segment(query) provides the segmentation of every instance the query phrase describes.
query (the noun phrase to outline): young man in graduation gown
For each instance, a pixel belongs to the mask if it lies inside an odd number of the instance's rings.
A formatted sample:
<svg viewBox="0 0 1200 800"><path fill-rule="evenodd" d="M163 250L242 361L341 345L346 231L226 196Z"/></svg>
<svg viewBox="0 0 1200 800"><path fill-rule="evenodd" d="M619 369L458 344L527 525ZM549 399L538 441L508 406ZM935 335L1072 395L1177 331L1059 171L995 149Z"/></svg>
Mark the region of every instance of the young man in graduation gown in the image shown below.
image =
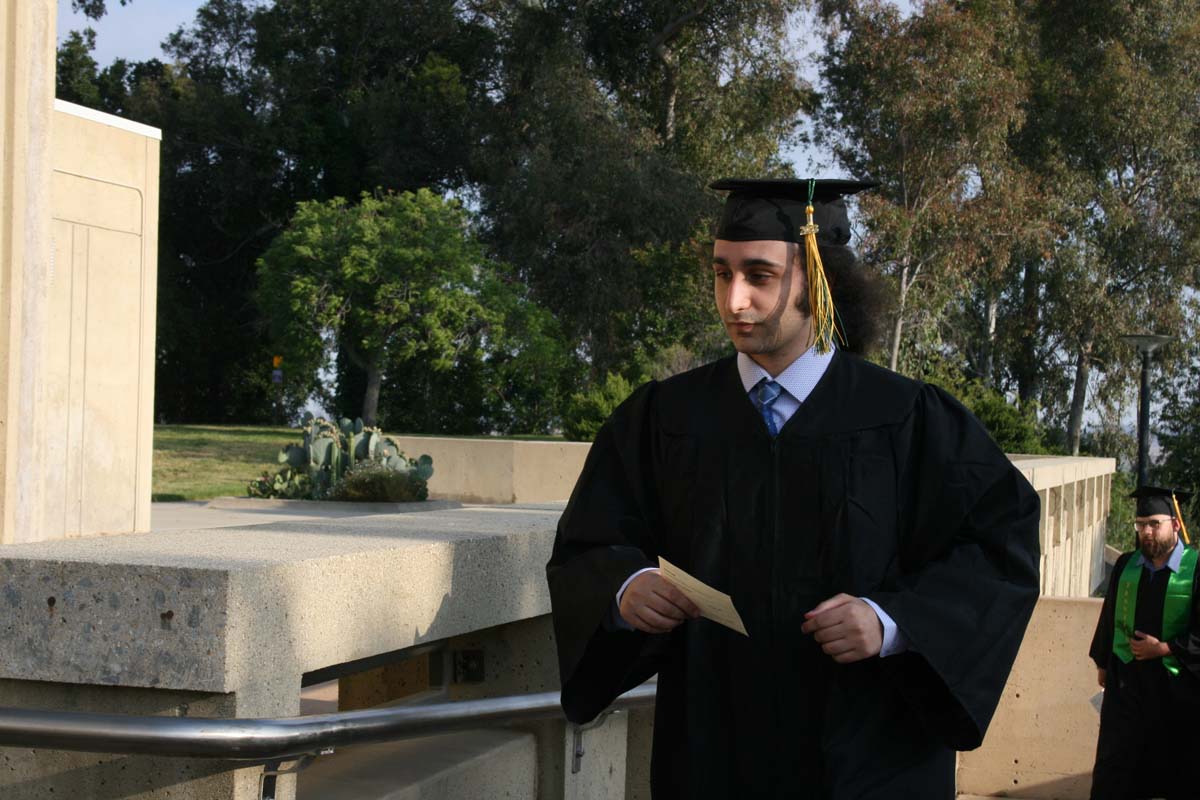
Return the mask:
<svg viewBox="0 0 1200 800"><path fill-rule="evenodd" d="M944 392L869 364L850 352L864 324L862 278L850 250L845 196L870 185L841 181L730 181L712 187L730 192L713 248L715 304L737 354L635 391L599 432L562 519L548 571L566 714L573 722L589 721L621 693L658 674L651 780L653 798L953 798L954 750L978 747L999 698L1038 594L1038 499L973 416ZM654 570L659 555L732 598L749 636L696 617L696 609Z"/></svg>
<svg viewBox="0 0 1200 800"><path fill-rule="evenodd" d="M1135 525L1138 549L1120 556L1114 567L1090 651L1104 693L1091 797L1095 800L1159 797L1172 799L1200 797L1200 784L1190 769L1182 768L1177 755L1200 753L1200 731L1196 721L1200 706L1200 619L1195 587L1197 552L1179 537L1186 534L1176 501L1186 501L1190 494L1144 485L1130 495L1137 498Z"/></svg>

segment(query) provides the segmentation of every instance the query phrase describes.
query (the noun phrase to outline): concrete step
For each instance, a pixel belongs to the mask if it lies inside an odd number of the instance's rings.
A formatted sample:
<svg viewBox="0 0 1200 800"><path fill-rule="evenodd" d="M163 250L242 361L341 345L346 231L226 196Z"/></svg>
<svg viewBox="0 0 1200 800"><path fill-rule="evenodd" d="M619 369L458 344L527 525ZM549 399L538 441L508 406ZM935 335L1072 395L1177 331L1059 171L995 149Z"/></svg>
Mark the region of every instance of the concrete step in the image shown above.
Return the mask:
<svg viewBox="0 0 1200 800"><path fill-rule="evenodd" d="M501 800L535 800L537 793L537 769L536 742L533 734L502 729L481 729L397 742L352 747L318 759L299 775L297 800Z"/></svg>

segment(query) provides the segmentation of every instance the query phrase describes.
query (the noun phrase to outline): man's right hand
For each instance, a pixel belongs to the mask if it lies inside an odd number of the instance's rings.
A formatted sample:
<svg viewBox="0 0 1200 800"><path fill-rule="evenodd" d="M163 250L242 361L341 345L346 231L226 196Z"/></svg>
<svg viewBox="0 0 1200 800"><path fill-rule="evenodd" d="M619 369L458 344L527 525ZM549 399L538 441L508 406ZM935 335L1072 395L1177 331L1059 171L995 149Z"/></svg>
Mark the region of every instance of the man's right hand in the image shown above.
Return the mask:
<svg viewBox="0 0 1200 800"><path fill-rule="evenodd" d="M1106 670L1102 668L1098 668L1098 683L1101 688L1105 688L1106 676Z"/></svg>
<svg viewBox="0 0 1200 800"><path fill-rule="evenodd" d="M635 629L649 633L667 633L686 620L699 617L699 609L681 592L662 577L656 569L640 574L629 583L621 597L619 611L622 618Z"/></svg>

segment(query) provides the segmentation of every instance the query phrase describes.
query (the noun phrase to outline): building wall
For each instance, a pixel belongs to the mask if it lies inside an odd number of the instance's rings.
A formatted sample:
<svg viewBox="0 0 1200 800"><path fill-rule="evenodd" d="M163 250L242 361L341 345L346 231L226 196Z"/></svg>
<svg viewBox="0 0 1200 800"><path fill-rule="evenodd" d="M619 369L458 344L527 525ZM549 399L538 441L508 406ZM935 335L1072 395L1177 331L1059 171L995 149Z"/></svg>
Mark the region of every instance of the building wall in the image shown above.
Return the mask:
<svg viewBox="0 0 1200 800"><path fill-rule="evenodd" d="M55 6L52 0L7 1L0 3L0 543L43 539L42 514L45 506L42 478L48 463L43 445L48 432L42 393L44 382L44 331L48 323L46 304L47 265L50 258L50 140L55 58Z"/></svg>
<svg viewBox="0 0 1200 800"><path fill-rule="evenodd" d="M45 539L148 530L151 487L159 144L159 131L56 100L53 127L52 219L53 244L48 301L50 324L46 331L47 363L45 397L48 431L45 450L52 468L45 471Z"/></svg>

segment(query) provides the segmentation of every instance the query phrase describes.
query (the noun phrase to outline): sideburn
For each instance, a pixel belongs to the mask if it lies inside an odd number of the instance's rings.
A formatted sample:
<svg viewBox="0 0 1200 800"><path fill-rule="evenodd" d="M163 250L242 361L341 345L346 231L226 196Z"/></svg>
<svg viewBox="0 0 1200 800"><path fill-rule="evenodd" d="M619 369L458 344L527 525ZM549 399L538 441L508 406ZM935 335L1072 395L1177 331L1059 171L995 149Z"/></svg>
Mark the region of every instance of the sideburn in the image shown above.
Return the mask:
<svg viewBox="0 0 1200 800"><path fill-rule="evenodd" d="M811 307L806 265L799 244L788 242L790 262L796 267L803 280L803 286L794 304L796 309L807 319L811 316Z"/></svg>

